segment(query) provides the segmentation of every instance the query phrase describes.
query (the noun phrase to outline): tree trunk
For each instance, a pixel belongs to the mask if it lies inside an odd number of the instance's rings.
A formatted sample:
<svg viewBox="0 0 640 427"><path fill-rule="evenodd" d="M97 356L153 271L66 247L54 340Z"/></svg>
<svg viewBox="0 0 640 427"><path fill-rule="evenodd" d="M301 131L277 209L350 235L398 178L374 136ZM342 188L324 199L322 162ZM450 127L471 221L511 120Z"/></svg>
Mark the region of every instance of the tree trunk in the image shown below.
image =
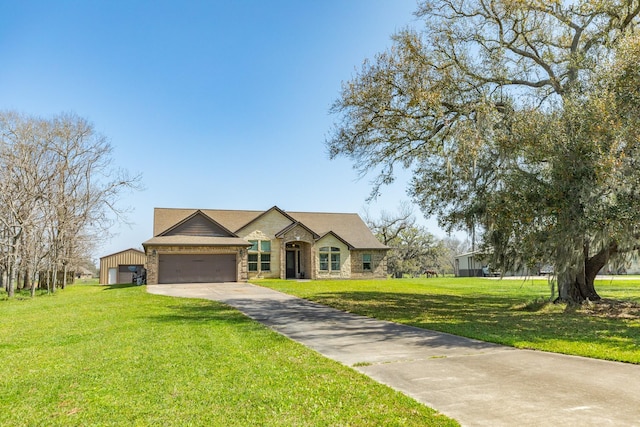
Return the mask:
<svg viewBox="0 0 640 427"><path fill-rule="evenodd" d="M30 295L32 298L35 297L36 287L36 274L38 274L34 272L32 273L31 282ZM34 269L37 270L37 269L38 268Z"/></svg>
<svg viewBox="0 0 640 427"><path fill-rule="evenodd" d="M15 294L15 290L14 283L15 278L14 274L15 270L14 266L10 266L9 271L7 277L7 293L9 298L13 298Z"/></svg>
<svg viewBox="0 0 640 427"><path fill-rule="evenodd" d="M585 246L585 257L584 266L580 266L577 273L572 274L568 271L562 276L558 276L559 290L559 296L557 300L575 303L581 303L587 300L592 301L597 301L601 299L595 289L594 281L596 276L601 269L605 266L612 256L618 252L617 244L615 242L602 249L592 257L588 258L588 247Z"/></svg>
<svg viewBox="0 0 640 427"><path fill-rule="evenodd" d="M63 276L61 288L64 289L65 289L67 284L67 280L68 268L66 262L64 263L63 272Z"/></svg>
<svg viewBox="0 0 640 427"><path fill-rule="evenodd" d="M56 289L58 272L57 266L54 266L54 268L52 274L52 278L50 291L51 293L55 293Z"/></svg>

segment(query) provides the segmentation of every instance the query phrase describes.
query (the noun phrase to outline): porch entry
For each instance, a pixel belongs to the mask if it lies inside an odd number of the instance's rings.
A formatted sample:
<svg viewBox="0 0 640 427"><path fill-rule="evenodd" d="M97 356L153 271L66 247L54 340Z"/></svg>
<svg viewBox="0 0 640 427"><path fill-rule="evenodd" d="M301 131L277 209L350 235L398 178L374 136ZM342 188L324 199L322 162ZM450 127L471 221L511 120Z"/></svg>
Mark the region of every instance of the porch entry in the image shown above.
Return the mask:
<svg viewBox="0 0 640 427"><path fill-rule="evenodd" d="M285 267L286 273L286 278L288 279L305 278L304 263L303 256L302 243L286 243L286 263Z"/></svg>

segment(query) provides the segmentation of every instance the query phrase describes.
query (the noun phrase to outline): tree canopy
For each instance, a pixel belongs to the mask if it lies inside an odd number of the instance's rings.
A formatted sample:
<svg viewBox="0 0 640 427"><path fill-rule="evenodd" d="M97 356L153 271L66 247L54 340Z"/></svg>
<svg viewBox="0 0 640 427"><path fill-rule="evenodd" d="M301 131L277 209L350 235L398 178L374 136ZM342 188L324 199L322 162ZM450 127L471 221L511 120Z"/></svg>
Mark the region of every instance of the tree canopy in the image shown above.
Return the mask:
<svg viewBox="0 0 640 427"><path fill-rule="evenodd" d="M387 272L396 277L401 277L405 274L413 276L418 276L430 271L440 274L453 272L453 268L449 268L449 264L454 264L451 260L456 255L446 243L438 239L424 227L417 224L413 211L408 203L401 203L396 214L383 210L378 218L372 218L368 213L364 216L366 223L380 242L391 248L387 255Z"/></svg>
<svg viewBox="0 0 640 427"><path fill-rule="evenodd" d="M365 62L357 74L345 84L331 111L339 118L327 142L331 157L346 156L352 159L360 173L377 173L372 195L394 179L394 167L413 168L409 192L426 215L436 215L442 225L450 229L476 230L493 265L506 271L543 262L555 265L560 300L577 301L600 299L593 284L595 276L606 264L636 251L640 234L640 120L640 38L637 34L640 10L639 0L529 0L430 0L420 2L415 16L424 23L424 29L405 29L394 35L392 48Z"/></svg>

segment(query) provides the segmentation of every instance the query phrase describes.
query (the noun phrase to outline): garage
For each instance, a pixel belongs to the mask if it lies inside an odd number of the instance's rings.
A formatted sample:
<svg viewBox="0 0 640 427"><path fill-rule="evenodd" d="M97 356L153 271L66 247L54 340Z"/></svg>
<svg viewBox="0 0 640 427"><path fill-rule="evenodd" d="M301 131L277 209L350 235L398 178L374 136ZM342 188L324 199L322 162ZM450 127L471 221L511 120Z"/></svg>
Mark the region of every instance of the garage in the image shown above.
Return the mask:
<svg viewBox="0 0 640 427"><path fill-rule="evenodd" d="M131 248L126 250L105 256L100 258L100 284L106 285L132 283L134 277L139 277L145 274L146 257L145 253L139 250Z"/></svg>
<svg viewBox="0 0 640 427"><path fill-rule="evenodd" d="M235 282L237 279L236 262L236 254L160 254L158 262L158 283L198 283L221 282Z"/></svg>

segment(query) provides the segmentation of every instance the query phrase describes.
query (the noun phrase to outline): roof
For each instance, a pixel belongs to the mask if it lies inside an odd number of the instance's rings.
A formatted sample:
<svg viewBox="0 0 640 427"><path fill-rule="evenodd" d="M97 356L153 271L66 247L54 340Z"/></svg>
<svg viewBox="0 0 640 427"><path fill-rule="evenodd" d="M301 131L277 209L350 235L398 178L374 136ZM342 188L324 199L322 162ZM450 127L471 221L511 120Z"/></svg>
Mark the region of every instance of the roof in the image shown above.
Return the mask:
<svg viewBox="0 0 640 427"><path fill-rule="evenodd" d="M482 258L487 255L487 254L479 250L475 250L475 251L468 252L455 255L455 258L474 257Z"/></svg>
<svg viewBox="0 0 640 427"><path fill-rule="evenodd" d="M146 256L144 252L137 249L131 248L124 250L101 257L99 258L102 259L118 255L126 252L131 251L135 252L143 256Z"/></svg>
<svg viewBox="0 0 640 427"><path fill-rule="evenodd" d="M297 222L318 236L324 236L331 232L355 249L389 249L385 245L379 242L357 213L352 213L290 212L274 207L265 211L243 210L188 209L166 208L154 208L154 238L144 244L156 244L156 238L180 222L199 211L206 215L218 224L235 233L271 210L276 210L292 221L289 227ZM197 240L202 243L202 236ZM186 237L184 236L172 236L175 237Z"/></svg>
<svg viewBox="0 0 640 427"><path fill-rule="evenodd" d="M143 246L151 245L158 246L247 246L247 247L252 245L245 240L237 237L219 237L197 236L189 236L176 235L172 236L156 236L144 242Z"/></svg>
<svg viewBox="0 0 640 427"><path fill-rule="evenodd" d="M223 210L191 209L163 208L154 208L154 236L158 236L193 214L198 211L200 211L222 226L233 232L238 230L265 212L263 211L245 211Z"/></svg>
<svg viewBox="0 0 640 427"><path fill-rule="evenodd" d="M381 243L373 234L357 213L328 213L306 212L286 212L291 216L319 235L323 236L330 232L332 232L347 242L356 249L388 249L388 247Z"/></svg>

